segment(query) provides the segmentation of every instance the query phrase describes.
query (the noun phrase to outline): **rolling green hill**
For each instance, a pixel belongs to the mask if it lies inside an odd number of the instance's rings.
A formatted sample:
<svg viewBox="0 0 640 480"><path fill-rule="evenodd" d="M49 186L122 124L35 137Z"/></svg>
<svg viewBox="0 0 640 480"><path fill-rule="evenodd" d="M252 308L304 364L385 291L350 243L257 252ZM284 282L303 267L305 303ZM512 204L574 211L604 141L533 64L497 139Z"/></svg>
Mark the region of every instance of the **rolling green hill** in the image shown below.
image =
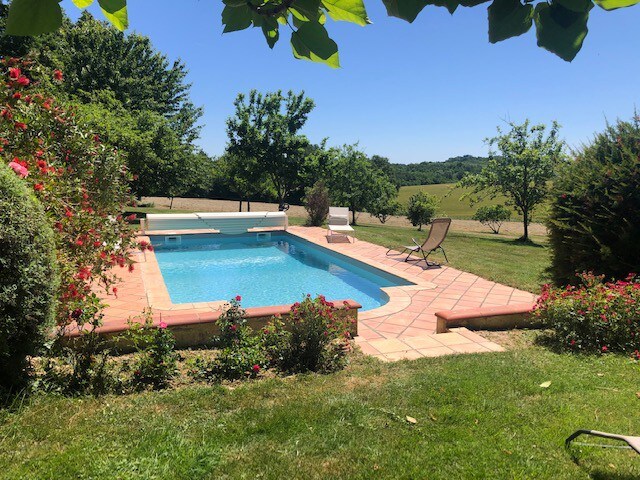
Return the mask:
<svg viewBox="0 0 640 480"><path fill-rule="evenodd" d="M483 205L504 204L506 198L502 197L498 197L492 200L487 200L471 206L468 200L459 200L461 196L469 191L469 189L459 188L455 188L455 183L442 184L409 186L401 187L399 192L398 199L401 204L405 205L408 203L409 197L419 191L423 191L429 194L434 195L440 199L440 204L439 215L444 215L460 219L470 219L478 208ZM546 217L546 208L543 206L534 211L533 222L543 222ZM516 221L521 220L521 216L514 211L512 215L512 220Z"/></svg>

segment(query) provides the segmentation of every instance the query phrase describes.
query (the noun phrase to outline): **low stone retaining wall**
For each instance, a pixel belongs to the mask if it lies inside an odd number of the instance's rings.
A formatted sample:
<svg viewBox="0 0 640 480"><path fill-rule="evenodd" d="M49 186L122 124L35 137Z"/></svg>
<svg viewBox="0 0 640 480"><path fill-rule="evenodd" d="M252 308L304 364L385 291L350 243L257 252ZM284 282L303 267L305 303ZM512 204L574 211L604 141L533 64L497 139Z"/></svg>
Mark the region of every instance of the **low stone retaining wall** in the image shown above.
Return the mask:
<svg viewBox="0 0 640 480"><path fill-rule="evenodd" d="M222 313L221 309L213 312L172 315L170 311L156 311L153 315L153 325L157 326L164 321L175 337L177 348L183 348L210 345L213 336L220 334L220 330L216 323ZM246 313L247 325L257 332L264 328L273 316L280 315L286 327L292 305L282 305L278 306L247 308ZM342 300L334 302L337 310L335 315L347 319L348 329L353 337L357 336L358 320L358 311L362 305L352 300ZM120 336L127 328L119 325L102 327L96 330L99 335L110 341L123 353L131 350L131 346ZM76 327L71 327L65 335L66 340L70 343L83 334Z"/></svg>
<svg viewBox="0 0 640 480"><path fill-rule="evenodd" d="M533 307L532 303L501 306L478 308L454 311L449 310L436 312L437 322L436 333L446 333L450 327L466 327L470 329L482 330L504 330L516 328L535 328L540 326L539 323L531 314Z"/></svg>

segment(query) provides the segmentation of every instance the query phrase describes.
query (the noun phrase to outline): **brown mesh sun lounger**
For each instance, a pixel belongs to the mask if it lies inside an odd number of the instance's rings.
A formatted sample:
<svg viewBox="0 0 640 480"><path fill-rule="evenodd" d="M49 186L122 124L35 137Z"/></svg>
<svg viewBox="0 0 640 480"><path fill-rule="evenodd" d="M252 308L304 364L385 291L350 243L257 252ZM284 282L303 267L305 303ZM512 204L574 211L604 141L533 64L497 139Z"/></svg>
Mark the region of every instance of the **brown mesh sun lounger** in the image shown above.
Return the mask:
<svg viewBox="0 0 640 480"><path fill-rule="evenodd" d="M421 245L414 239L412 239L415 245L407 246L403 246L403 250L400 254L408 253L408 254L404 261L408 262L413 252L420 252L428 266L438 265L428 261L428 256L435 251L440 249L444 255L448 263L448 259L442 246L441 246L447 235L451 222L451 218L439 218L432 221L430 230L426 240ZM387 254L388 256L392 249L388 249Z"/></svg>
<svg viewBox="0 0 640 480"><path fill-rule="evenodd" d="M636 453L640 454L640 437L636 436L628 436L597 431L581 429L576 431L566 439L565 444L566 448L576 438L581 435L589 435L609 439L617 440L625 442L628 446L628 448L633 449ZM609 446L607 445L602 445L588 444L595 446Z"/></svg>

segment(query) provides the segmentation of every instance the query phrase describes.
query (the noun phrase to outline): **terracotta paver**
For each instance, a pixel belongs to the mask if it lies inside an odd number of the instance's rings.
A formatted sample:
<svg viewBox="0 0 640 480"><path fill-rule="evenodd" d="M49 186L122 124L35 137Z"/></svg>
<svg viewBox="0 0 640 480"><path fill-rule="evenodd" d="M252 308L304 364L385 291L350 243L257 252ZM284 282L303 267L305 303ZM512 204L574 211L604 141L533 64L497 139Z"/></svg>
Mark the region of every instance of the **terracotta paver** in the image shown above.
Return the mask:
<svg viewBox="0 0 640 480"><path fill-rule="evenodd" d="M289 227L288 232L306 240L351 257L411 281L417 285L384 288L390 299L387 304L379 308L359 313L357 342L363 352L387 361L463 353L502 351L502 347L464 328L453 329L447 333L435 334L437 322L435 313L444 310L460 311L483 307L534 304L536 298L534 294L496 283L445 265L427 267L424 262L403 262L404 257L395 252L387 255L387 248L359 240L352 243L327 241L327 230L317 227ZM118 298L110 294L105 301L111 306L105 310L104 326L125 326L127 318L138 315L149 305L169 322L173 319L183 319L219 310L221 301L196 304L171 305L154 253L137 253L136 258L139 262L133 272L121 271L122 282L118 285Z"/></svg>

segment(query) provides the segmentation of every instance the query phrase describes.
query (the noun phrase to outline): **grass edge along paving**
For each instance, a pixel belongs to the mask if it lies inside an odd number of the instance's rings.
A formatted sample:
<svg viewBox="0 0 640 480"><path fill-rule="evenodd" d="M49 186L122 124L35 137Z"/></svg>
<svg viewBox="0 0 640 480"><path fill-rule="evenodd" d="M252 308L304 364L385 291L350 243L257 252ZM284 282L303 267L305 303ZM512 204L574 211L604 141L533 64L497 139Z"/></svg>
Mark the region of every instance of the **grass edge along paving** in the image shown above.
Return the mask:
<svg viewBox="0 0 640 480"><path fill-rule="evenodd" d="M611 355L587 357L553 353L536 346L508 352L453 356L387 363L357 355L345 371L330 375L303 375L284 378L269 378L226 386L191 385L170 391L95 398L34 397L13 411L0 411L0 478L40 479L45 478L161 478L165 479L210 478L347 478L351 479L380 478L547 478L551 479L636 478L640 475L640 463L630 451L577 446L565 451L563 440L578 427L632 434L638 433L637 399L638 365L627 358Z"/></svg>

